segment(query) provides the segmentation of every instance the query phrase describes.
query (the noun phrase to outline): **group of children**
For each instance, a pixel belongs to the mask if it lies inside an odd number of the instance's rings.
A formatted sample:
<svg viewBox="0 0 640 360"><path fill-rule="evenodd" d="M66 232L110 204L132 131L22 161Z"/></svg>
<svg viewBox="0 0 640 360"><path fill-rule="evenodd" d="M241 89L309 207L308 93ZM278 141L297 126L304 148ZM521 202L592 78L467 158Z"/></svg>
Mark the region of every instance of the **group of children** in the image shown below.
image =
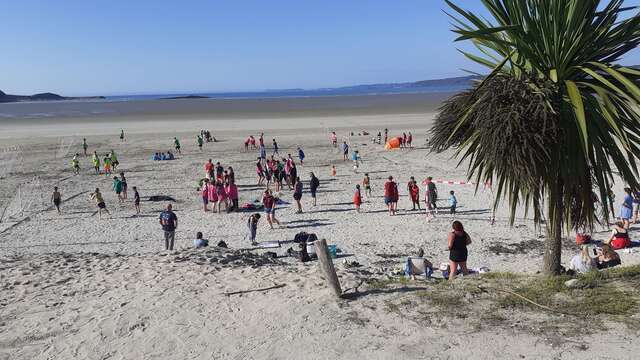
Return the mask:
<svg viewBox="0 0 640 360"><path fill-rule="evenodd" d="M103 172L105 176L109 176L116 170L119 165L119 162L115 152L112 149L109 153L105 155L102 161L103 168ZM101 162L99 156L95 150L92 157L92 161L94 168L95 174L98 175L100 174ZM78 154L77 153L72 162L74 166L74 170L77 174L79 171L79 163L77 163L78 169L76 171L74 161L76 159Z"/></svg>
<svg viewBox="0 0 640 360"><path fill-rule="evenodd" d="M284 183L291 190L295 188L297 182L299 182L298 171L295 162L290 154L288 154L287 158L277 159L272 155L268 160L258 157L256 163L257 185L269 188L272 182L276 192L281 191Z"/></svg>
<svg viewBox="0 0 640 360"><path fill-rule="evenodd" d="M208 204L212 203L211 211L221 213L223 206L225 211L230 212L238 210L239 193L237 185L235 183L235 174L233 169L230 165L226 170L218 161L215 165L210 158L205 165L205 177L202 181L200 191L203 203L203 210L208 213L209 209Z"/></svg>
<svg viewBox="0 0 640 360"><path fill-rule="evenodd" d="M397 205L399 197L398 185L390 175L384 185L384 202L388 209L390 215L395 215L397 211ZM426 181L426 189L425 200L428 218L434 217L438 212L437 200L438 200L437 188L431 177L428 177ZM371 197L371 180L368 173L365 173L361 183L356 185L353 200L356 211L360 212L363 201L363 189L367 196ZM412 205L412 211L421 210L420 203L420 189L414 177L412 175L407 185L407 189ZM449 193L449 212L452 216L456 214L457 202L455 191L451 190ZM335 167L332 167L332 172L335 172Z"/></svg>
<svg viewBox="0 0 640 360"><path fill-rule="evenodd" d="M169 150L166 153L162 152L157 152L152 156L152 160L155 161L174 160L175 158L174 154Z"/></svg>

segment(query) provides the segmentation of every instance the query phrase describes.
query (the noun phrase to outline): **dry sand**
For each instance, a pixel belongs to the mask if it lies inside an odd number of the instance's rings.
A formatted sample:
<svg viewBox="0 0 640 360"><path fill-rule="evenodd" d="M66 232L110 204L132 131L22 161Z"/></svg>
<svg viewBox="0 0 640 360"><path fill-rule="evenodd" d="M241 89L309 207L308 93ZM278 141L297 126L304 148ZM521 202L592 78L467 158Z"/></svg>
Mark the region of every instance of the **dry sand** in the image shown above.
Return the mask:
<svg viewBox="0 0 640 360"><path fill-rule="evenodd" d="M372 276L385 277L420 246L436 265L447 260L446 235L453 217L445 214L428 223L423 212L411 211L406 186L409 177L465 181L465 164L457 168L451 153L429 154L423 143L434 113L427 112L410 114L311 116L276 119L267 117L163 119L153 122L102 116L89 122L70 121L60 125L0 123L6 177L0 183L0 205L8 204L14 218L0 224L0 287L0 359L214 359L493 358L596 358L608 354L615 358L633 358L640 347L623 336L624 329L609 330L599 336L615 336L620 342L604 350L605 343L591 342L587 353L571 343L554 344L527 332L492 327L475 332L464 320L447 326L416 321L385 309L385 303L402 295L394 292L375 292L353 301L335 301L322 280L316 263L299 264L287 258L270 265L239 261L221 265L210 252L190 250L196 230L214 243L223 239L233 250L250 246L245 238L247 213L218 214L204 213L195 187L208 157L234 168L240 189L240 204L259 197L262 189L256 186L254 165L257 152L243 152L244 137L264 131L267 145L276 137L283 156L303 145L307 158L298 171L307 186L309 171L317 173L321 183L317 207L312 207L308 192L303 197L304 214L294 214L293 206L286 205L276 212L284 227L270 231L263 219L258 229L258 241L290 241L298 231L313 232L339 247L348 259L359 261ZM542 237L531 221L521 213L514 227L508 227L506 209L498 209L495 225L490 225L492 192L482 187L475 195L473 186L438 185L441 195L455 189L459 201L458 216L472 237L469 264L473 269L484 265L494 271L537 272L542 258ZM90 152L116 150L130 187L137 186L143 200L153 195L170 195L178 200L174 207L179 218L176 254L162 251L162 236L157 217L164 204L142 201L142 216L135 217L131 200L118 205L108 177L93 175L89 157L81 159L82 173L74 177L68 164L73 153L81 151L81 137L87 137ZM369 139L386 126L394 136L410 130L414 136L414 150L387 152ZM382 200L382 184L390 174L398 179L401 196L398 216L389 217ZM333 130L364 158L358 174L329 143L328 133ZM366 171L372 176L373 197L366 197L362 213L356 213L351 202L354 188ZM151 162L151 153L172 148L172 136L179 136L184 149L177 161ZM96 186L102 189L111 215L100 220L92 215L95 205L88 195ZM197 150L195 136L201 128L209 128L220 142L205 144L203 153ZM65 198L60 216L47 206L51 190L57 184ZM276 285L287 285L270 291L228 296L222 292ZM354 286L358 278L336 262L343 287ZM640 253L621 253L624 264L640 263ZM568 239L562 262L566 264L576 250ZM17 188L24 183L21 195L25 214L18 213ZM117 141L121 126L127 133L126 143ZM290 190L282 191L283 200L293 202ZM337 167L338 177L329 176L331 164ZM596 239L605 239L607 230L595 234ZM356 136L362 129L372 133L368 136ZM623 185L619 182L614 190L620 195ZM283 255L288 243L276 251Z"/></svg>

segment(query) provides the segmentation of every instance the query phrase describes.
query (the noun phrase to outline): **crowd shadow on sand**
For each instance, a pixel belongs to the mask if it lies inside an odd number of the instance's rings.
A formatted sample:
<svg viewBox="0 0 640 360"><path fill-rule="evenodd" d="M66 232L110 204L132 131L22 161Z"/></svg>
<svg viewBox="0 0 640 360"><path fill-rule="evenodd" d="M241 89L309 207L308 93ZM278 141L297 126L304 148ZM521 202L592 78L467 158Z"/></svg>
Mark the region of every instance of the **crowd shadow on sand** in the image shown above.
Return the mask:
<svg viewBox="0 0 640 360"><path fill-rule="evenodd" d="M74 246L104 245L123 244L131 243L132 241L129 240L125 241L112 241L90 242L85 242L63 243L39 244L24 245L18 246L1 246L0 249L23 249L30 248L51 247ZM159 242L159 240L155 239L149 240L135 240L136 243L151 242Z"/></svg>

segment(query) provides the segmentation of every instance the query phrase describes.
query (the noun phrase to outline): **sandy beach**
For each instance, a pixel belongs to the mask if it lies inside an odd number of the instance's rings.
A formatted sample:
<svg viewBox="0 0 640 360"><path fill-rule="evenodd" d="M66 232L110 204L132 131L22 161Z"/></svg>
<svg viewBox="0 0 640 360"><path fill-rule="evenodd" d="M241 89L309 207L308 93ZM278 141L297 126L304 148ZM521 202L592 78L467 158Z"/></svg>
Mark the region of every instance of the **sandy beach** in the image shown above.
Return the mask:
<svg viewBox="0 0 640 360"><path fill-rule="evenodd" d="M197 187L208 158L234 168L242 204L260 198L264 188L256 186L255 163L257 151L244 152L244 138L264 132L268 156L273 137L279 142L281 158L302 146L307 157L298 172L305 185L302 214L295 214L291 191L283 189L277 215L283 226L270 231L263 218L258 227L258 241L291 241L300 230L316 234L341 250L336 266L343 288L354 287L365 279L387 279L420 247L435 265L447 261L446 237L454 217L443 212L428 222L424 211L412 211L406 185L411 175L420 183L428 176L445 181L467 181L465 164L458 165L451 152L433 155L426 147L426 135L437 109L438 100L419 106L419 96L376 106L351 109L306 102L267 106L272 110L246 109L241 116L231 116L238 105L225 105L212 112L203 100L190 100L180 106L199 104L192 112L166 112L136 113L57 119L0 119L0 157L4 171L0 186L0 205L10 217L0 223L0 359L299 359L564 358L634 358L638 352L637 331L612 325L598 330L587 338L555 341L527 326L492 326L462 317L421 317L417 307L391 311L389 303L398 304L412 296L411 289L423 289L422 282L410 283L404 291L365 289L366 295L350 301L336 300L331 294L315 261L303 264L286 257L267 262L257 249L250 258L234 250L252 247L247 238L246 220L250 212L219 214L203 212ZM437 184L441 195L454 190L459 201L456 219L462 221L471 237L469 267L533 275L541 268L544 231L521 211L513 227L509 227L506 207L492 212L493 191L485 186ZM142 199L142 214L136 217L131 199L120 205L111 189L112 178L94 174L89 157L80 156L81 175L73 175L70 163L73 154L82 152L82 137L86 138L90 153L116 152L130 188L137 185ZM179 224L176 234L177 251L164 251L158 215L166 203L146 200L153 195L172 196ZM413 149L387 151L370 139L386 127L391 137L412 132ZM399 214L390 217L383 202L383 182L391 175L400 183ZM361 154L363 160L357 172L329 142L331 130ZM361 214L355 211L352 202L355 185L361 183L364 172L371 176L373 196L365 196ZM230 246L229 254L218 249L193 250L193 240L198 230L214 244L222 240ZM173 161L152 162L152 153L172 149L174 135L182 142L182 153ZM111 213L99 221L89 195L98 186ZM308 190L309 171L320 178L317 207L312 206ZM195 138L200 129L209 129L217 140L198 151ZM53 186L59 186L63 197L62 214L55 213L49 200ZM566 265L577 250L571 235L564 243L563 261ZM640 264L640 252L619 252L624 265ZM273 290L228 296L225 292L281 285ZM611 232L600 228L593 238L604 241ZM344 258L363 265L355 270L343 266ZM539 320L567 322L566 318L547 315ZM283 256L293 244L286 243L274 251ZM613 192L621 195L624 184L616 182ZM118 140L121 127L127 133L124 143ZM337 176L330 176L331 165L337 168ZM448 196L441 196L441 205L445 208ZM616 339L606 344L597 340L603 338ZM513 313L512 325L520 315Z"/></svg>

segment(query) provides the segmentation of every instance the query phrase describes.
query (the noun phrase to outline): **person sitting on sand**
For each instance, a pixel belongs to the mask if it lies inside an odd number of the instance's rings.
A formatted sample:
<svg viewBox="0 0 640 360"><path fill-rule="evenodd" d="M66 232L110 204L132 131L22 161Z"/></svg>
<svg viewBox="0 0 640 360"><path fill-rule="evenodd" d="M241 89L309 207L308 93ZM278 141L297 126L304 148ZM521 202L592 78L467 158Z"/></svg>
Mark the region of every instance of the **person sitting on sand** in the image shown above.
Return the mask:
<svg viewBox="0 0 640 360"><path fill-rule="evenodd" d="M248 219L247 224L249 231L249 237L252 245L255 246L258 244L256 241L257 225L261 217L262 216L258 213L253 213Z"/></svg>
<svg viewBox="0 0 640 360"><path fill-rule="evenodd" d="M54 187L53 194L52 192L51 200L54 205L56 209L58 214L62 213L61 212L60 208L61 200L61 195L59 191L58 192L58 187Z"/></svg>
<svg viewBox="0 0 640 360"><path fill-rule="evenodd" d="M574 272L578 274L583 274L588 272L597 268L596 266L596 262L590 255L589 251L590 249L588 245L582 245L580 252L573 257L570 262L569 269Z"/></svg>
<svg viewBox="0 0 640 360"><path fill-rule="evenodd" d="M175 157L171 151L169 149L167 152L166 160L174 160L175 158Z"/></svg>
<svg viewBox="0 0 640 360"><path fill-rule="evenodd" d="M449 280L454 280L459 265L463 275L468 275L469 272L466 266L468 254L467 246L471 244L471 237L464 231L464 227L460 221L454 221L452 225L452 230L448 235L449 263Z"/></svg>
<svg viewBox="0 0 640 360"><path fill-rule="evenodd" d="M197 232L196 237L195 241L194 239L194 244L195 248L200 248L207 247L208 245L208 240L204 239L203 240L203 236L202 232Z"/></svg>
<svg viewBox="0 0 640 360"><path fill-rule="evenodd" d="M605 244L608 244L613 250L617 250L625 248L631 245L629 234L627 230L623 221L617 221L614 226L611 234L609 238L605 242Z"/></svg>
<svg viewBox="0 0 640 360"><path fill-rule="evenodd" d="M596 259L597 263L597 268L601 269L613 267L621 264L620 258L616 251L615 251L607 244L603 244L601 248L597 251L597 255L598 255Z"/></svg>

